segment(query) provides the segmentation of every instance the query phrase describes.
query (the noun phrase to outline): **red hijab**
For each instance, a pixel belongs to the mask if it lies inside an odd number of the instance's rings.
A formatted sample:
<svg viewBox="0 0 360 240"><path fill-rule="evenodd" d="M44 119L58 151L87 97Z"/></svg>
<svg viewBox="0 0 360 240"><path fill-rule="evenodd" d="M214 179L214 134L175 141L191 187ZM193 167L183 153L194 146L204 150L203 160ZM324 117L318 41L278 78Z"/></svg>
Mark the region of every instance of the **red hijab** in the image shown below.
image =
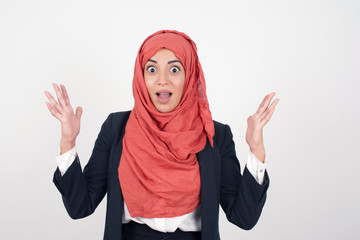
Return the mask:
<svg viewBox="0 0 360 240"><path fill-rule="evenodd" d="M192 212L200 204L200 174L196 154L205 147L207 137L213 147L214 126L206 94L205 80L201 66L198 59L196 45L186 34L177 31L163 30L151 35L144 41L139 50L135 64L133 84L133 92L135 104L126 126L123 142L123 149L118 170L120 184L125 202L132 217L160 218L180 216ZM182 98L179 104L173 111L166 113L158 112L152 103L144 81L143 72L146 62L161 48L170 49L181 62L185 70L185 83Z"/></svg>

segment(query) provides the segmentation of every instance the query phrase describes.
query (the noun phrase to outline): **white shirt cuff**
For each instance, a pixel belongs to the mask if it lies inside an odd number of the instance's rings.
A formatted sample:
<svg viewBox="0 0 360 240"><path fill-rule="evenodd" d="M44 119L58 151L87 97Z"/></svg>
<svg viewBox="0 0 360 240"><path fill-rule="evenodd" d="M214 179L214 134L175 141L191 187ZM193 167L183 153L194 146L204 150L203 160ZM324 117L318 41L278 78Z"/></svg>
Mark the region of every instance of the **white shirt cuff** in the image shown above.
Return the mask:
<svg viewBox="0 0 360 240"><path fill-rule="evenodd" d="M263 184L264 180L265 173L266 163L262 163L251 151L252 150L249 150L248 159L246 166L249 171L259 184Z"/></svg>
<svg viewBox="0 0 360 240"><path fill-rule="evenodd" d="M71 165L76 158L77 152L76 153L76 148L75 145L72 149L66 152L61 155L56 157L56 160L55 158L58 167L61 173L61 176L63 176L67 170Z"/></svg>

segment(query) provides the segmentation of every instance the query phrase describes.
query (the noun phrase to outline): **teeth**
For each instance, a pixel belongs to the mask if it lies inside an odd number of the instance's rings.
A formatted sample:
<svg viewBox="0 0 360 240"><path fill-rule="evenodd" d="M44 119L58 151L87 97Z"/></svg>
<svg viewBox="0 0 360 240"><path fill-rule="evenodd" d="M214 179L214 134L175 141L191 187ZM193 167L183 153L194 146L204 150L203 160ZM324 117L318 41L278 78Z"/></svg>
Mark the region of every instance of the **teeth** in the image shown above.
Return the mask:
<svg viewBox="0 0 360 240"><path fill-rule="evenodd" d="M172 93L157 93L156 92L157 96L164 95L170 95L171 97Z"/></svg>

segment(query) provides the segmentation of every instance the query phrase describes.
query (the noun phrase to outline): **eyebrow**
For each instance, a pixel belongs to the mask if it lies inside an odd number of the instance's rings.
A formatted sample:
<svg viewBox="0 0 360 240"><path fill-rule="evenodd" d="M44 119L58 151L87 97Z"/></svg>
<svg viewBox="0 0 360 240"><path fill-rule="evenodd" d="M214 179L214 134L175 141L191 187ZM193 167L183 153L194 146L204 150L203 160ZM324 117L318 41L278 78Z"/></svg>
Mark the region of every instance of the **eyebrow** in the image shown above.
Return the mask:
<svg viewBox="0 0 360 240"><path fill-rule="evenodd" d="M172 60L167 62L169 63L167 64L170 64L175 62L179 62L181 65L181 61L177 60ZM152 59L147 60L150 62L157 63L157 61Z"/></svg>

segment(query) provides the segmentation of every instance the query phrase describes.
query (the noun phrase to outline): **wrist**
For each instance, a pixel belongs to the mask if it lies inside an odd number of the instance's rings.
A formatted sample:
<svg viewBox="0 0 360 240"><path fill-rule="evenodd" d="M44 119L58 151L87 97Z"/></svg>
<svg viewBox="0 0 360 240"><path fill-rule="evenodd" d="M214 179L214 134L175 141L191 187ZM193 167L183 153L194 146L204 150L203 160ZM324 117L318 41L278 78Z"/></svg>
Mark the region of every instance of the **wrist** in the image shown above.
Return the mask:
<svg viewBox="0 0 360 240"><path fill-rule="evenodd" d="M60 142L60 155L61 155L66 152L72 149L75 145L75 140L63 140L63 138Z"/></svg>
<svg viewBox="0 0 360 240"><path fill-rule="evenodd" d="M250 146L250 151L255 155L257 159L263 163L265 162L265 156L266 158L265 149L263 148L251 148Z"/></svg>

